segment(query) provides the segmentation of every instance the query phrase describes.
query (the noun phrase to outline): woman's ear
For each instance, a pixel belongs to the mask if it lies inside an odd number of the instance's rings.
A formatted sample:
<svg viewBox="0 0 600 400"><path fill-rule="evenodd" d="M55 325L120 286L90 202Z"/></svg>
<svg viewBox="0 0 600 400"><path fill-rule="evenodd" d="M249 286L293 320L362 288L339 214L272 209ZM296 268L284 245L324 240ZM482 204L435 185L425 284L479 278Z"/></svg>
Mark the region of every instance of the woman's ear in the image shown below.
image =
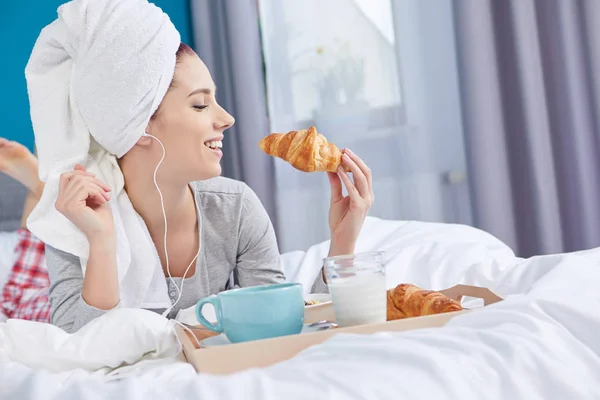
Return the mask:
<svg viewBox="0 0 600 400"><path fill-rule="evenodd" d="M148 135L146 131L146 134L142 135L141 138L137 141L136 145L138 145L142 147L147 147L151 145L153 139L149 136Z"/></svg>
<svg viewBox="0 0 600 400"><path fill-rule="evenodd" d="M153 115L149 121L145 129L145 135L148 135L157 130L157 121L154 115Z"/></svg>

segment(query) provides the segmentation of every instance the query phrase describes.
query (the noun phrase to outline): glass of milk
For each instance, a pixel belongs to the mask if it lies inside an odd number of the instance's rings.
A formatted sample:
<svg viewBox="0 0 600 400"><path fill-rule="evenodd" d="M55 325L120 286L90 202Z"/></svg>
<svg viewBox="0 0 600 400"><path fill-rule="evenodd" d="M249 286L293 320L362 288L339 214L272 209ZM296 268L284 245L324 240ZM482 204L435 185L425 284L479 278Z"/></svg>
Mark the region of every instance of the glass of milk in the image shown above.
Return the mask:
<svg viewBox="0 0 600 400"><path fill-rule="evenodd" d="M385 322L387 310L387 298L384 259L384 252L368 252L349 255L330 257L323 260L329 289L331 295L337 322L340 327Z"/></svg>

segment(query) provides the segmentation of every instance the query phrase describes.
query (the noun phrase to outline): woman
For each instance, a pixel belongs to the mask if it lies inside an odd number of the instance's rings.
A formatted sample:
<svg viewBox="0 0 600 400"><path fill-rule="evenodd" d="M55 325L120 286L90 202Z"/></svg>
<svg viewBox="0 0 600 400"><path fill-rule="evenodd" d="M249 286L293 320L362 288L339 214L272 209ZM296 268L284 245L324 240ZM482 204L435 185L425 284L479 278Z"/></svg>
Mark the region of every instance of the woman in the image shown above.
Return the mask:
<svg viewBox="0 0 600 400"><path fill-rule="evenodd" d="M226 130L234 124L234 118L219 105L215 97L216 87L206 66L188 46L181 44L176 53L176 62L171 84L147 123L146 132L117 161L124 180L124 189L136 212L145 224L159 257L172 306L168 308L149 308L173 318L179 310L193 306L199 299L237 285L242 287L284 282L284 278L273 228L266 212L255 194L245 184L220 177L221 144ZM118 265L116 221L109 205L114 189L78 164L73 170L62 173L55 208L84 234L89 244L89 253L84 273L81 264L81 258L47 244L46 254L51 284L52 322L69 332L74 332L93 319L121 305L126 290L121 285ZM343 170L329 176L332 191L329 224L331 231L330 256L352 253L359 232L373 199L370 171L361 158L346 150L342 162L352 172L354 183ZM159 163L160 167L156 176L151 173ZM342 195L342 181L349 195ZM324 287L321 276L315 286ZM44 150L38 141L39 154Z"/></svg>

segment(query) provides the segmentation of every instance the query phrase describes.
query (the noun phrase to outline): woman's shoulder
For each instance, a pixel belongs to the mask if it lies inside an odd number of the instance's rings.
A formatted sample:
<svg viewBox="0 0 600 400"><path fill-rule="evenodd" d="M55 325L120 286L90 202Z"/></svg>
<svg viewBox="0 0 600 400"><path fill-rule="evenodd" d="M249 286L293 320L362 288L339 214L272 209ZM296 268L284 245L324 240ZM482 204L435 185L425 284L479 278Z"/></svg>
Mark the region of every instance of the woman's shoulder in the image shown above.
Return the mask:
<svg viewBox="0 0 600 400"><path fill-rule="evenodd" d="M249 190L249 187L243 182L224 177L217 177L211 179L191 182L192 191L197 194L211 193L218 194L226 194L239 195L244 193Z"/></svg>
<svg viewBox="0 0 600 400"><path fill-rule="evenodd" d="M207 180L199 181L193 181L190 185L195 195L199 202L204 203L205 201L222 203L226 203L231 205L245 203L248 199L248 197L254 197L254 193L252 190L246 183L232 179L223 177L218 177ZM222 204L220 205L224 206L227 204Z"/></svg>
<svg viewBox="0 0 600 400"><path fill-rule="evenodd" d="M238 209L243 208L246 212L242 213L244 217L253 218L255 213L260 212L263 207L259 199L255 193L246 183L228 178L222 177L218 177L207 180L191 182L191 187L195 194L198 203L207 206L212 206L208 210L219 210L218 215L222 216L225 209Z"/></svg>

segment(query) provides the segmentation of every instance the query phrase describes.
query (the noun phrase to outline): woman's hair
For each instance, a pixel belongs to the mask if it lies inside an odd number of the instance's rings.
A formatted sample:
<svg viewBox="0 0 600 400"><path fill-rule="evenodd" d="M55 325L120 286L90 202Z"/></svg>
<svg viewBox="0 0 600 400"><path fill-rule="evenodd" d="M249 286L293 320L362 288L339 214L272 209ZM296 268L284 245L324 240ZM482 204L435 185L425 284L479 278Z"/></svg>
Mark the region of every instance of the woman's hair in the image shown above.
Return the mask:
<svg viewBox="0 0 600 400"><path fill-rule="evenodd" d="M181 62L184 56L185 55L192 56L197 55L193 49L185 43L181 42L176 53L176 66ZM160 109L160 104L158 108L151 117L151 120L156 118L158 114ZM175 79L173 78L170 84L169 89L169 90L175 86Z"/></svg>
<svg viewBox="0 0 600 400"><path fill-rule="evenodd" d="M189 46L185 43L181 42L179 47L176 53L176 63L179 63L184 55L196 55L195 51Z"/></svg>

